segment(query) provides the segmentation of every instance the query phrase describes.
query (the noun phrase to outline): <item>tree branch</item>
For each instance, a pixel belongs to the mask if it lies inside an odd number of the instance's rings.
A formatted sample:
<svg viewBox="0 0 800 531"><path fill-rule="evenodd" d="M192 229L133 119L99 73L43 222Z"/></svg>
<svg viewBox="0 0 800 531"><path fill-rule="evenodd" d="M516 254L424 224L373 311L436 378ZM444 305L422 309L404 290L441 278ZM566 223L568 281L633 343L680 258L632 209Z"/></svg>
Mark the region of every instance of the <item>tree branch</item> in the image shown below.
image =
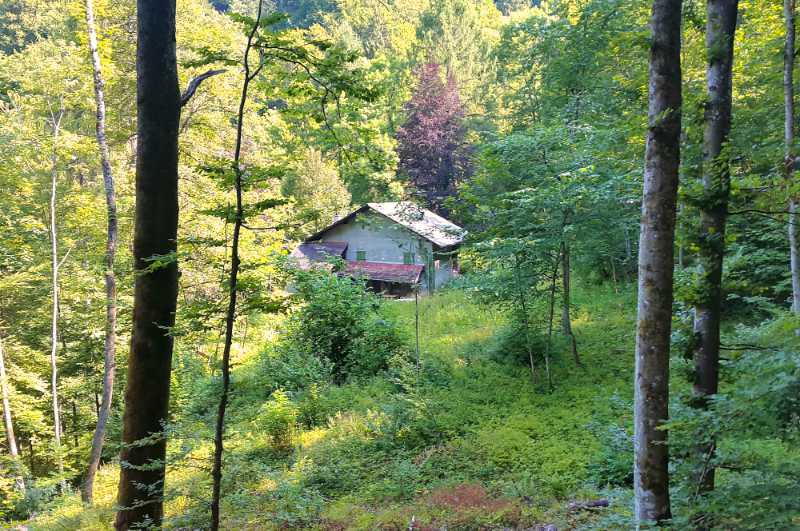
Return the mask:
<svg viewBox="0 0 800 531"><path fill-rule="evenodd" d="M225 68L216 70L210 70L192 79L185 90L180 99L180 106L182 107L186 105L193 96L200 85L203 81L213 76L226 72Z"/></svg>

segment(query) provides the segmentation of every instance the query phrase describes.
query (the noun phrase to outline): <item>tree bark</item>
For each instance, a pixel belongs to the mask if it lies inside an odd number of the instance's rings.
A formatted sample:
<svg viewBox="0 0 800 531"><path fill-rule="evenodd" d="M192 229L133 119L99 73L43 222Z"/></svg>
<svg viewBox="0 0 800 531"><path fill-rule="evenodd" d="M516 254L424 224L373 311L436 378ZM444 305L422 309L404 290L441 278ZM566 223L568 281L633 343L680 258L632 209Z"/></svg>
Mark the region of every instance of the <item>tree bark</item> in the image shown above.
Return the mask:
<svg viewBox="0 0 800 531"><path fill-rule="evenodd" d="M419 308L419 286L415 284L414 288L415 306L415 344L416 364L416 368L418 375L421 369L420 333Z"/></svg>
<svg viewBox="0 0 800 531"><path fill-rule="evenodd" d="M136 210L134 236L134 257L137 274L135 283L131 346L128 364L120 479L115 527L121 531L146 522L155 527L160 527L163 515L163 496L165 472L166 439L163 429L167 421L173 341L171 330L174 325L178 286L177 246L178 210L178 136L180 113L180 96L177 73L175 31L175 0L137 0L137 125ZM162 257L157 264L152 257Z"/></svg>
<svg viewBox="0 0 800 531"><path fill-rule="evenodd" d="M16 461L19 456L18 448L13 426L12 414L10 404L7 376L5 366L5 360L2 336L0 336L0 394L2 398L3 418L9 452L12 459ZM25 487L24 478L19 474L15 480L18 490L25 492Z"/></svg>
<svg viewBox="0 0 800 531"><path fill-rule="evenodd" d="M791 181L794 175L794 162L795 158L794 147L794 122L795 116L793 76L795 58L796 22L796 0L784 0L785 39L783 80L785 117L784 123L785 155L784 165L786 181L790 191L790 197L788 203L788 216L787 232L790 250L790 267L792 290L792 312L796 315L800 314L800 256L798 252L796 221L797 203L791 191Z"/></svg>
<svg viewBox="0 0 800 531"><path fill-rule="evenodd" d="M238 111L233 168L235 179L236 208L231 247L231 267L229 275L229 300L226 318L226 327L222 363L222 391L219 402L216 423L214 453L212 475L213 482L211 508L212 517L211 526L212 531L219 530L222 471L222 460L224 449L224 439L225 417L230 387L230 356L233 339L238 290L238 275L240 267L239 246L241 229L244 222L241 157L241 151L243 132L244 113L248 95L249 85L261 69L261 63L251 72L249 57L260 24L262 9L262 2L258 2L257 15L253 26L248 36L243 58L244 76Z"/></svg>
<svg viewBox="0 0 800 531"><path fill-rule="evenodd" d="M562 294L563 298L561 322L562 328L562 333L570 339L573 358L575 364L579 367L583 366L579 356L576 338L572 329L570 312L571 300L571 278L570 249L562 239L561 246L562 289Z"/></svg>
<svg viewBox="0 0 800 531"><path fill-rule="evenodd" d="M708 56L707 73L707 96L704 133L703 198L700 202L700 226L698 260L700 272L697 288L701 298L694 307L694 331L696 343L694 354L695 371L693 389L693 405L702 409L707 407L709 397L717 393L718 383L722 291L721 287L725 242L726 221L730 188L729 157L726 150L731 124L732 96L732 69L734 40L739 0L707 0L706 46ZM714 488L714 467L710 466L698 471L695 478L700 493ZM714 453L714 441L698 446L697 462L707 461L706 456Z"/></svg>
<svg viewBox="0 0 800 531"><path fill-rule="evenodd" d="M682 96L680 52L681 40L681 0L654 0L652 9L649 78L649 122L646 146L638 270L637 334L636 338L634 402L634 472L635 518L640 524L665 521L671 518L669 487L667 432L660 428L668 418L669 383L669 354L673 293L674 246L677 194L679 175Z"/></svg>
<svg viewBox="0 0 800 531"><path fill-rule="evenodd" d="M57 218L56 208L57 200L57 182L58 172L57 147L60 131L60 125L64 112L62 100L58 112L51 112L52 142L53 142L51 158L51 186L49 204L49 215L51 250L51 284L52 298L51 321L51 350L50 354L51 376L51 390L54 431L54 440L58 464L59 474L63 476L63 458L61 454L61 440L62 430L57 385L58 377L57 373L58 367L57 361L59 332L58 328L59 306L59 272ZM64 486L62 477L62 487Z"/></svg>
<svg viewBox="0 0 800 531"><path fill-rule="evenodd" d="M529 316L528 311L525 293L525 289L520 274L520 268L519 257L515 254L515 264L514 264L519 300L523 318L523 325L525 333L525 343L529 361L532 386L536 384L535 366L532 346L531 341Z"/></svg>
<svg viewBox="0 0 800 531"><path fill-rule="evenodd" d="M547 340L544 357L546 374L548 382L548 388L552 393L553 385L550 364L550 360L552 348L552 339L555 302L556 286L560 261L560 252L556 256L552 273L550 279L551 281L549 299L548 327Z"/></svg>
<svg viewBox="0 0 800 531"><path fill-rule="evenodd" d="M94 479L101 459L107 423L110 415L116 366L116 327L117 319L116 296L116 280L114 268L117 240L117 212L115 186L110 161L110 155L106 135L105 122L104 79L103 79L94 19L93 0L86 0L85 5L88 37L93 69L93 77L96 107L96 138L99 150L105 190L107 213L107 233L105 259L106 323L104 350L104 367L102 393L102 400L97 412L98 416L93 437L86 477L81 490L82 500L90 505L93 500L93 489Z"/></svg>

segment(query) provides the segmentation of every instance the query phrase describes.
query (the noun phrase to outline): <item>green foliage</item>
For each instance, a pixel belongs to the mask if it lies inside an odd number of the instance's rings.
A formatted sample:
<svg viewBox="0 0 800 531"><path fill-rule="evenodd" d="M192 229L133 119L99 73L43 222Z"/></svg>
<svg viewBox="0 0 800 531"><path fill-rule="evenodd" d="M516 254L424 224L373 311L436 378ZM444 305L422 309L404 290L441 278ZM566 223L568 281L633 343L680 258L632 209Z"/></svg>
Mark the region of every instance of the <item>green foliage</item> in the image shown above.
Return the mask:
<svg viewBox="0 0 800 531"><path fill-rule="evenodd" d="M797 354L794 319L779 317L752 327L739 327L731 337L732 345L729 358L724 361L720 393L714 396L708 411L701 411L688 406L690 398L687 394L679 395L671 406L670 438L677 465L678 490L677 503L680 508L675 525L685 525L691 515L700 509L721 528L751 529L790 528L795 523L800 510L796 497L790 494L799 488L800 455L797 444L798 440L797 390L800 385L800 359ZM701 496L694 488L693 475L710 466L717 468L717 489ZM700 442L716 440L716 454L701 462L688 456L694 455L688 451Z"/></svg>
<svg viewBox="0 0 800 531"><path fill-rule="evenodd" d="M284 391L279 390L272 393L270 400L263 405L259 416L259 420L269 438L270 437L272 446L276 451L285 453L292 449L293 438L296 427L298 412L295 406Z"/></svg>
<svg viewBox="0 0 800 531"><path fill-rule="evenodd" d="M631 529L630 389L634 307L630 281L636 272L641 163L647 122L648 0L495 0L272 0L257 43L264 62L251 88L241 169L224 161L233 150L232 119L241 86L242 27L252 24L253 0L185 0L176 6L181 85L209 68L228 68L203 84L181 113L181 236L177 256L152 256L152 270L177 259L181 270L171 404L167 513L171 528L201 528L207 524L208 460L220 379L217 373L233 198L231 185L238 169L247 195L241 273L222 499L225 528L406 529L413 514L422 528L530 528L547 521L566 529ZM108 111L108 134L119 195L119 376L94 508L83 507L74 491L87 457L101 375L105 210L94 136L94 108L82 1L9 0L0 6L0 331L5 349L13 421L22 455L12 466L0 431L0 519L34 517L30 529L109 529L119 474L116 465L134 272L130 261L135 183L135 2L96 2ZM721 529L790 529L798 526L798 320L785 314L789 290L784 206L797 187L782 172L782 6L778 1L740 0L734 79L734 126L729 144L732 182L724 283L726 318L720 392L705 414L686 407L691 304L705 297L695 286L697 245L720 244L695 240L698 202L716 199L700 194L706 61L704 2L684 1L683 50L684 108L673 377L674 528L689 527L688 516L702 508ZM395 137L418 63L439 61L458 82L475 171L448 209L471 230L461 289L421 300L421 368L409 357L415 312L408 302L383 303L347 279L317 272L298 273L295 296L277 299L284 275L271 258L354 203L401 198ZM561 241L570 246L575 282L573 321L586 371L564 361L565 344L553 340L551 365L558 385L552 394L536 393L521 362L544 357L547 288ZM62 252L59 363L67 492L60 494L49 397L49 179L56 169L59 242ZM687 459L693 444L716 438L717 490L698 498L690 476L704 465ZM612 501L604 515L566 512L566 501L603 496ZM13 471L24 467L26 497L15 490ZM53 117L63 109L60 136L53 139Z"/></svg>
<svg viewBox="0 0 800 531"><path fill-rule="evenodd" d="M294 200L295 217L306 223L295 232L302 236L307 236L316 232L327 226L336 218L345 214L350 205L351 199L350 194L344 185L335 169L318 151L308 150L305 155L295 166L282 181L282 194Z"/></svg>
<svg viewBox="0 0 800 531"><path fill-rule="evenodd" d="M633 460L633 445L632 420L630 416L633 406L629 400L624 400L617 396L611 396L613 410L609 418L603 418L591 424L591 429L597 434L601 444L601 449L594 457L589 467L591 479L598 485L602 487L622 488L629 489L633 488L633 470L631 464Z"/></svg>
<svg viewBox="0 0 800 531"><path fill-rule="evenodd" d="M291 278L300 303L299 308L292 313L287 324L286 343L285 348L311 354L331 364L334 380L340 383L351 377L370 376L388 368L389 360L394 356L407 351L404 339L400 335L395 325L381 314L381 300L375 295L368 291L363 283L325 271L313 270L307 271L295 271Z"/></svg>
<svg viewBox="0 0 800 531"><path fill-rule="evenodd" d="M22 516L26 513L20 512L20 506L24 498L24 494L17 487L16 481L18 477L24 477L24 471L18 460L14 460L10 456L0 455L0 520L8 520Z"/></svg>

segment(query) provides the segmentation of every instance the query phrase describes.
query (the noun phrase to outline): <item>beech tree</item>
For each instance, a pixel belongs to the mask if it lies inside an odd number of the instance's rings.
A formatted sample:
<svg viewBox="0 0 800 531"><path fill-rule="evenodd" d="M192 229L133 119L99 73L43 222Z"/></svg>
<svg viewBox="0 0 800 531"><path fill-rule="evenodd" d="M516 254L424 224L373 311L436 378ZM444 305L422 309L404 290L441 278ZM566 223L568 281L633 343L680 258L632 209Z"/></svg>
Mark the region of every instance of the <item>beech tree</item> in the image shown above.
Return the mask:
<svg viewBox="0 0 800 531"><path fill-rule="evenodd" d="M230 262L228 304L225 320L225 331L222 364L222 388L216 416L212 473L211 530L218 531L220 523L220 506L224 444L225 418L230 389L230 358L237 310L238 286L238 277L241 264L239 250L241 229L244 223L243 190L243 174L241 163L244 118L250 84L258 75L264 65L263 53L256 65L251 64L250 54L254 46L254 40L261 26L263 2L259 1L255 18L248 34L242 62L244 74L236 121L236 131L234 157L232 167L234 175L234 185L236 200Z"/></svg>
<svg viewBox="0 0 800 531"><path fill-rule="evenodd" d="M104 276L106 295L106 324L104 348L104 364L102 398L97 414L97 420L86 475L81 493L84 502L92 504L94 479L101 458L107 424L111 410L113 389L116 366L116 334L117 318L116 295L116 280L114 269L118 232L116 195L106 134L105 119L106 114L103 78L94 19L93 0L85 0L85 6L88 38L93 70L93 79L96 109L96 136L101 162L107 211L107 233Z"/></svg>
<svg viewBox="0 0 800 531"><path fill-rule="evenodd" d="M59 270L63 261L59 259L57 215L56 211L58 196L58 160L57 149L62 120L65 112L63 98L61 98L58 111L50 108L50 122L52 137L51 174L49 205L49 228L51 256L51 317L50 358L51 394L54 434L54 441L59 470L59 474L63 475L63 457L61 453L61 444L62 428L58 395L58 377L59 301ZM62 479L62 488L66 486Z"/></svg>
<svg viewBox="0 0 800 531"><path fill-rule="evenodd" d="M399 162L399 171L407 180L410 186L420 192L435 210L442 210L444 200L455 193L455 184L468 173L468 160L463 122L464 112L455 78L449 74L445 83L441 79L440 66L436 63L426 63L417 70L418 84L410 100L405 106L407 120L397 133Z"/></svg>
<svg viewBox="0 0 800 531"><path fill-rule="evenodd" d="M646 149L639 255L638 302L634 390L634 469L635 517L638 522L662 521L671 518L669 487L667 432L662 427L668 416L669 386L669 359L673 293L674 248L677 193L679 178L681 114L682 102L680 50L681 44L681 0L654 0L651 21L652 38L650 51L648 131Z"/></svg>
<svg viewBox="0 0 800 531"><path fill-rule="evenodd" d="M163 433L168 411L173 341L170 331L174 324L178 285L177 250L178 205L178 141L180 105L176 57L175 0L137 0L137 123L136 206L133 253L137 275L135 283L131 346L128 363L119 490L115 528L123 530L145 523L159 527L163 514L163 486L165 471L166 438Z"/></svg>
<svg viewBox="0 0 800 531"><path fill-rule="evenodd" d="M794 123L795 116L794 99L794 74L796 30L795 26L796 14L796 0L784 0L785 41L784 56L783 86L784 90L784 132L785 156L784 165L786 173L787 186L791 192L788 203L788 219L787 228L790 253L790 266L792 293L792 310L796 315L800 313L800 257L798 250L796 223L797 217L797 203L793 195L791 187L794 174L795 158L794 142L795 138Z"/></svg>
<svg viewBox="0 0 800 531"><path fill-rule="evenodd" d="M9 393L7 377L5 366L5 356L2 336L0 336L0 398L2 399L3 419L9 454L13 460L17 460L19 456L18 448L13 425L13 421L9 397ZM18 490L25 491L25 484L24 479L21 475L17 475L15 482Z"/></svg>
<svg viewBox="0 0 800 531"><path fill-rule="evenodd" d="M718 392L723 259L725 250L725 233L730 192L730 171L727 144L731 127L733 50L739 0L707 0L706 46L707 56L706 81L706 102L704 122L702 196L698 202L700 214L700 226L697 240L699 248L697 258L699 269L697 280L697 301L694 307L694 363L693 404L702 410L707 407L709 397ZM714 468L711 463L715 450L715 442L711 440L700 445L696 459L697 467L695 479L699 493L714 488Z"/></svg>

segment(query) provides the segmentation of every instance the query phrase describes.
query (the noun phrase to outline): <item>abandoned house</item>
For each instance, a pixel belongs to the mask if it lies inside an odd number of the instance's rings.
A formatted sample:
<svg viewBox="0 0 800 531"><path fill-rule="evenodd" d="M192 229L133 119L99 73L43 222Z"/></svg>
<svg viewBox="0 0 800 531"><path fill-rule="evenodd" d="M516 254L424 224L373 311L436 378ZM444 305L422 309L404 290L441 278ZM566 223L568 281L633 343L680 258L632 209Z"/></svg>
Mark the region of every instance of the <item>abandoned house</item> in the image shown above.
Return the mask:
<svg viewBox="0 0 800 531"><path fill-rule="evenodd" d="M431 293L459 273L458 249L466 233L462 228L434 213L409 202L387 202L383 203L368 203L308 238L291 253L301 267L309 267L315 263L323 263L331 258L344 259L344 273L354 277L364 278L374 291L389 295L406 295L416 287L423 293Z"/></svg>

